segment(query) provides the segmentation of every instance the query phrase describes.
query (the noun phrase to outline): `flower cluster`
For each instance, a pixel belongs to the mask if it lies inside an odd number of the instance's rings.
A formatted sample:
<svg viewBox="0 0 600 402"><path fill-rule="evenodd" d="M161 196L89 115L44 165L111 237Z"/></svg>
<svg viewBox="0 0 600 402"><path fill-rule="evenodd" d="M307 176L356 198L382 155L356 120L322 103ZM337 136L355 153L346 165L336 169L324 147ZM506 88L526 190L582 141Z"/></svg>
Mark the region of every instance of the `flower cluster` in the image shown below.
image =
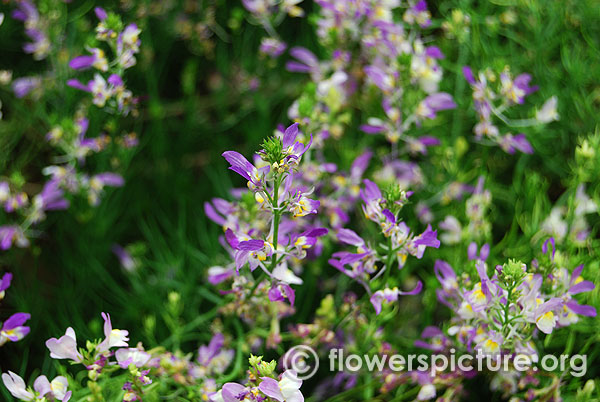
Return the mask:
<svg viewBox="0 0 600 402"><path fill-rule="evenodd" d="M385 274L385 279L383 285L386 285L396 260L399 270L403 268L409 254L421 259L427 247L439 247L440 243L437 238L437 234L429 225L424 232L418 235L412 233L409 227L398 218L397 214L407 201L408 194L398 188L391 188L384 197L378 186L372 181L364 179L365 187L360 194L363 201L362 209L365 217L378 224L382 234L387 243L380 245L383 252L379 253L352 230L343 228L338 230L337 239L342 243L356 247L356 253L346 252L336 252L329 261L331 265L360 283L371 293L368 283L373 281ZM409 292L399 291L397 287L392 289L386 287L373 293L370 299L377 313L381 312L382 302L390 302L398 300L399 295L420 293L422 285L420 281L416 288ZM383 266L377 267L379 262L384 262Z"/></svg>
<svg viewBox="0 0 600 402"><path fill-rule="evenodd" d="M243 385L238 383L228 382L215 394L211 396L211 402L234 402L242 400L247 401L264 401L269 399L280 402L303 402L304 398L300 390L302 384L302 380L298 379L296 373L292 370L287 370L278 377L275 372L276 361L267 362L262 360L262 356L251 356L249 359L250 368L248 371L248 381Z"/></svg>
<svg viewBox="0 0 600 402"><path fill-rule="evenodd" d="M120 148L126 149L136 146L138 142L135 133L113 135L109 132L96 132L95 127L90 127L90 119L87 115L92 114L83 101L74 116L55 117L50 123L51 127L45 135L46 142L59 154L52 157L52 162L42 169L42 174L49 178L42 184L26 183L24 176L16 174L0 179L0 201L7 218L0 227L0 249L6 250L14 246L29 247L29 237L35 236L34 227L46 219L46 212L69 209L73 197L84 195L92 206L98 205L107 187L120 187L125 183L120 174L109 171L89 173L84 170L87 160L95 154ZM93 68L100 72L111 73L107 81L98 73L86 86L75 80L69 80L67 84L94 94L93 103L111 113L127 114L137 102L126 88L121 77L125 69L135 66L135 56L139 51L140 44L139 35L140 31L134 23L122 28L120 17L97 7L96 14L100 21L96 31L95 40L107 42L116 55L114 60L109 62L100 47L89 48L90 55L75 57L68 65L77 70ZM41 77L19 78L12 83L17 97L25 97L45 79ZM41 21L39 14L29 1L21 1L15 11L16 18L27 16L27 21Z"/></svg>
<svg viewBox="0 0 600 402"><path fill-rule="evenodd" d="M204 345L199 348L195 359L191 360L191 354L183 356L178 352L172 353L160 348L145 350L141 342L134 347L129 345L129 331L113 328L110 315L102 313L104 324L104 340L87 341L84 348L79 347L74 329L69 326L62 337L49 339L45 342L52 359L67 360L74 365L82 365L87 372L87 387L93 395L101 396L103 387L112 388L109 381L121 381L124 402L141 401L149 390L148 386L156 379L168 378L182 385L194 385L198 387L197 396L203 400L216 396L216 383L214 378L223 374L234 358L234 350L225 348L225 337L219 333L214 335L208 345ZM68 401L72 394L68 389L70 380L61 375L50 382L43 374L36 379L32 388L28 388L21 377L10 371L2 375L3 382L12 395L19 400L30 401L45 398L50 401Z"/></svg>
<svg viewBox="0 0 600 402"><path fill-rule="evenodd" d="M233 305L239 314L238 308L250 308L248 312L253 316L266 296L272 302L288 302L293 307L296 294L291 286L304 283L299 276L299 261L306 258L317 243L318 238L327 234L328 230L301 218L317 214L320 202L311 198L312 191L296 181L296 175L304 155L310 148L312 140L305 143L298 140L300 126L296 122L278 135L265 140L263 147L257 154L254 165L236 151L227 151L222 154L229 163L232 170L247 180L248 193L239 194L239 201L232 203L218 198L204 205L207 216L225 230L224 243L234 261L226 267L214 267L209 270L209 281L215 285L233 277L232 294L237 297ZM267 307L267 314L277 316L287 309L280 304L272 311ZM274 324L272 336L277 339L279 331L278 326ZM251 275L259 267L262 274L256 279ZM263 283L264 278L268 280L269 286ZM247 266L249 271L242 270Z"/></svg>
<svg viewBox="0 0 600 402"><path fill-rule="evenodd" d="M17 20L22 21L25 27L25 33L31 42L27 43L23 46L23 50L27 53L33 55L34 60L41 60L46 58L50 52L51 44L47 31L49 22L40 14L35 4L28 0L20 0L16 2L16 9L12 12L12 17Z"/></svg>
<svg viewBox="0 0 600 402"><path fill-rule="evenodd" d="M470 66L464 66L463 73L465 78L472 88L474 107L479 119L473 130L477 139L485 139L499 146L505 151L512 154L516 151L527 153L533 153L533 148L523 133L513 134L509 132L501 134L498 126L494 124L494 117L509 127L518 128L547 123L560 118L557 112L557 98L553 96L547 100L541 109L537 111L534 118L516 120L508 118L504 113L511 107L524 104L526 97L537 90L538 86L530 86L531 75L524 73L519 75L513 79L508 68L499 74L499 78L492 70L481 71L476 77Z"/></svg>
<svg viewBox="0 0 600 402"><path fill-rule="evenodd" d="M498 359L503 356L513 357L521 355L529 356L536 362L540 355L534 341L541 333L550 334L556 329L574 324L583 316L596 317L596 309L592 306L580 304L574 296L595 289L594 283L582 279L583 264L568 270L569 260L555 249L555 240L551 237L543 243L543 260L533 260L529 267L519 261L511 260L504 264L496 266L492 276L488 275L487 259L489 247L482 248L481 253L476 256L476 246L470 247L469 260L475 260L476 275L458 275L447 262L440 260L436 261L434 269L441 288L437 290L437 300L452 309L454 316L445 332L433 326L422 332L422 340L417 341L415 345L446 354L451 349L466 353L475 354L478 350L490 359ZM532 374L515 371L496 373L496 381L506 383L502 386L510 392L517 392L517 378ZM540 380L519 383L521 389L535 386Z"/></svg>
<svg viewBox="0 0 600 402"><path fill-rule="evenodd" d="M122 76L123 72L136 64L136 55L140 49L141 42L139 38L141 31L135 23L124 26L119 16L112 13L107 13L104 9L97 7L94 12L99 20L96 30L96 39L100 42L106 42L113 53L114 59L109 61L104 50L99 47L92 47L87 49L90 54L76 57L70 61L69 66L75 70L95 69L95 73L92 80L85 84L76 79L68 80L67 85L93 94L93 103L100 108L106 107L115 112L126 115L136 106L137 100L125 86ZM110 74L107 78L101 73Z"/></svg>

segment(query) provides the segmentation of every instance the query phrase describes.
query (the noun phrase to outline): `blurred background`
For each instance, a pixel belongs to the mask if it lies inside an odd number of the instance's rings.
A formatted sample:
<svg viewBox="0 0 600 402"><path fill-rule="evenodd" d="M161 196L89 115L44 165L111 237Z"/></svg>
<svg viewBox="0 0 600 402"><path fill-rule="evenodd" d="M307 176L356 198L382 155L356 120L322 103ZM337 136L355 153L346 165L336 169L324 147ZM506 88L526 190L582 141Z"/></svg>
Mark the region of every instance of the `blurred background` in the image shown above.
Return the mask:
<svg viewBox="0 0 600 402"><path fill-rule="evenodd" d="M84 202L68 210L50 213L29 248L9 250L0 254L1 267L16 274L10 296L0 307L3 318L11 311L31 312L31 334L20 342L0 349L0 372L10 368L50 372L53 368L43 341L63 333L67 326L76 327L83 340L101 334L100 311L110 312L118 326L135 333L135 340L189 351L210 339L206 323L215 316L221 296L206 280L207 267L228 260L217 240L222 229L207 220L202 204L213 197L230 198L229 190L244 183L229 171L220 153L233 148L249 157L280 123L288 126L287 110L309 80L306 76L287 72L284 66L289 57L287 52L276 60L267 60L257 55L264 30L247 19L247 12L240 2L215 0L149 1L102 1L102 6L140 25L142 46L136 66L127 71L127 87L140 97L139 114L124 121L119 130L136 133L140 144L125 155L98 156L89 163L116 169L126 178L124 187L109 190L100 205L92 209ZM553 95L558 95L561 120L529 137L536 154L508 156L498 149L475 155L494 177L494 241L499 242L526 216L540 220L573 179L568 162L574 154L578 136L595 132L599 122L600 88L600 6L596 0L543 1L499 0L488 1L448 0L428 3L436 25L431 33L447 39L437 42L446 56L441 62L447 75L441 88L453 95L459 106L440 122L448 133L469 133L474 117L467 113L471 93L459 70L466 63L477 68L510 66L514 72L529 72L540 89L533 97L535 105ZM74 103L75 92L58 87L71 73L66 67L54 69L56 86L52 98L39 102L29 99L16 99L9 85L0 86L3 118L0 122L0 167L3 176L21 175L28 184L41 183L40 171L46 164L48 150L43 141L48 114ZM65 23L62 52L54 60L35 61L21 50L26 39L22 23L9 18L14 3L4 0L0 8L6 17L0 29L0 70L11 70L15 77L40 73L53 64L64 66L75 54L68 50L95 27L94 1L75 1L59 6ZM276 28L282 39L291 46L304 46L320 56L311 16L318 6L307 0L301 4L307 18L287 18ZM439 22L452 19L452 11L458 8L470 17L469 41L460 42L444 35ZM301 307L294 321L307 322L320 300L305 294L309 287L301 287L296 297L307 304ZM135 269L125 270L112 250L115 243L127 249L135 260ZM532 257L527 245L504 240L506 247L499 254ZM348 136L365 145L368 140L355 127L369 115L357 110ZM351 162L359 150L342 146L335 150L343 164ZM433 298L423 312L426 321L434 322L438 313ZM183 302L183 309L169 312L168 305L178 298ZM425 266L444 255L442 250L419 263ZM322 264L323 281L334 276L333 269ZM52 1L40 1L38 7L59 7ZM440 136L442 143L451 144L456 138ZM524 191L536 193L523 198Z"/></svg>

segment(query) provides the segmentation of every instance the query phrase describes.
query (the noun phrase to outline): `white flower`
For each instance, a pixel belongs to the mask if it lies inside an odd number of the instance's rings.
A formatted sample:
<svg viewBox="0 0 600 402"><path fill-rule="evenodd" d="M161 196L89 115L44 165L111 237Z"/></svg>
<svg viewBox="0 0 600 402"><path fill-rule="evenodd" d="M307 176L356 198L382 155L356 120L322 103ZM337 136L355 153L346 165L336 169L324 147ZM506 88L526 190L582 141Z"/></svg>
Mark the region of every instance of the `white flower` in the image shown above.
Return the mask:
<svg viewBox="0 0 600 402"><path fill-rule="evenodd" d="M23 379L20 376L10 371L7 373L2 374L2 379L6 387L9 391L14 397L24 401L30 401L35 398L34 394L30 391L26 389L26 385Z"/></svg>
<svg viewBox="0 0 600 402"><path fill-rule="evenodd" d="M536 325L543 333L550 334L555 326L556 326L557 318L551 310L539 316L536 320Z"/></svg>
<svg viewBox="0 0 600 402"><path fill-rule="evenodd" d="M50 352L50 357L54 359L68 359L77 362L82 362L82 357L77 348L77 344L75 331L70 326L66 331L64 336L63 336L58 339L52 338L46 341L46 345Z"/></svg>
<svg viewBox="0 0 600 402"><path fill-rule="evenodd" d="M287 268L286 264L280 264L272 271L272 276L277 279L288 284L300 285L303 283L302 279L295 275L291 270Z"/></svg>
<svg viewBox="0 0 600 402"><path fill-rule="evenodd" d="M417 400L423 401L424 400L428 400L434 398L436 395L436 390L434 385L430 384L425 384L427 385L423 385L417 396Z"/></svg>
<svg viewBox="0 0 600 402"><path fill-rule="evenodd" d="M541 123L548 123L555 120L559 120L559 116L557 112L557 100L556 96L553 96L547 100L544 104L541 109L536 112L536 119Z"/></svg>
<svg viewBox="0 0 600 402"><path fill-rule="evenodd" d="M129 339L127 330L113 329L111 321L109 314L102 313L101 315L105 322L104 327L105 340L97 347L98 351L103 352L113 347L129 347L127 342Z"/></svg>
<svg viewBox="0 0 600 402"><path fill-rule="evenodd" d="M283 395L286 402L303 402L304 400L303 396L300 390L302 384L302 380L298 379L295 372L289 370L284 372L280 381L279 382L279 386L280 390Z"/></svg>

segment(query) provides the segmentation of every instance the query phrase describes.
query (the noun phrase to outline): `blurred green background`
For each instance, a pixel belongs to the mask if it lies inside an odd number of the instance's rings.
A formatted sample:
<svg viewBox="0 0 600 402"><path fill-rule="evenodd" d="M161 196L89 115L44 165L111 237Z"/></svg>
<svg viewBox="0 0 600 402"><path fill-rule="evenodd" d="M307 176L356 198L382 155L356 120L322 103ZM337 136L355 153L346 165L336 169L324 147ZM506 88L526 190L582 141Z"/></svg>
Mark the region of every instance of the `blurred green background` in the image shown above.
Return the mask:
<svg viewBox="0 0 600 402"><path fill-rule="evenodd" d="M217 239L222 230L204 217L203 202L215 196L227 198L229 189L243 183L227 170L220 153L231 148L249 156L279 123L287 123L286 110L300 93L307 77L284 71L287 52L272 66L256 56L263 30L245 21L246 12L237 1L141 1L103 2L103 6L136 21L142 29L142 49L137 66L127 74L128 87L144 98L138 119L131 119L131 130L137 131L141 143L123 169L127 185L111 191L98 208L52 213L31 248L13 250L0 256L2 267L15 273L14 287L0 310L1 318L15 310L31 312L31 334L22 341L0 349L0 371L15 369L51 373L52 364L44 345L45 339L62 334L67 325L76 328L82 339L100 336L100 311L110 312L119 328L129 328L133 340L191 351L211 337L206 326L221 298L206 280L206 269L217 262L227 262ZM437 25L431 34L443 37L439 22L450 19L452 10L459 9L471 17L470 36L463 44L451 38L436 42L447 56L442 63L446 74L441 88L451 93L460 106L449 113L439 139L450 145L460 136L468 137L474 120L469 89L459 70L465 63L477 69L510 67L515 72L529 72L541 90L531 97L531 104L540 104L551 95L558 95L560 120L528 136L536 152L532 155L505 155L501 150L484 149L482 154L473 143L468 150L494 178L494 244L500 243L510 231L523 231L522 219L538 209L547 212L571 181L570 166L578 136L596 131L600 107L600 3L596 0L501 0L489 1L447 0L428 3ZM7 175L19 170L29 181L37 180L45 155L39 123L47 106L24 101L13 101L9 88L0 89L5 117L0 123L0 166ZM20 50L24 40L22 25L8 19L10 4L0 8L8 16L0 30L0 69L11 69L18 77L44 69ZM276 29L289 46L304 46L320 54L311 19L287 19ZM94 1L78 1L68 5L71 21L65 43L92 29ZM124 272L110 248L113 244L129 245L141 267L133 274ZM528 245L505 241L506 248L496 250L498 256L532 258ZM169 293L178 292L185 306L176 324L165 310ZM306 297L307 288L299 288L297 298L309 304L293 320L306 323L320 300ZM186 38L177 30L182 12L203 26ZM356 149L341 149L342 160L350 161L357 153ZM309 15L318 8L310 1L301 4ZM424 266L445 255L442 251L421 262ZM434 321L435 301L423 313ZM592 197L598 199L598 183L591 187ZM259 88L253 91L251 79L259 78ZM330 267L321 268L325 275L336 275ZM357 110L356 122L366 118ZM357 129L347 135L362 136Z"/></svg>

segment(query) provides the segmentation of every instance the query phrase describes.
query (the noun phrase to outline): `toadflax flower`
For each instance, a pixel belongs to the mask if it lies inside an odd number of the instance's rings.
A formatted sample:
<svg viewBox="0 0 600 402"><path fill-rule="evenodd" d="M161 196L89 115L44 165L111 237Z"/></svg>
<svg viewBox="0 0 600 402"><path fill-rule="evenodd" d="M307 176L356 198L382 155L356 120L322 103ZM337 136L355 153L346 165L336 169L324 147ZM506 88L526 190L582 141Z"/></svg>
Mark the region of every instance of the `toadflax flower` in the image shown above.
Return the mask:
<svg viewBox="0 0 600 402"><path fill-rule="evenodd" d="M228 349L224 348L225 338L222 333L218 333L213 336L208 345L202 345L198 350L197 362L206 370L216 373L223 373L232 361L235 355L235 351L232 349Z"/></svg>
<svg viewBox="0 0 600 402"><path fill-rule="evenodd" d="M238 237L231 229L227 229L225 236L230 246L236 251L234 257L235 257L236 269L238 270L248 263L252 272L260 263L264 261L273 254L273 248L271 244L262 240L256 239L245 239L245 237Z"/></svg>
<svg viewBox="0 0 600 402"><path fill-rule="evenodd" d="M34 383L33 389L26 387L25 381L19 376L10 371L2 374L2 379L6 387L14 397L22 401L32 401L36 400L69 402L72 392L68 390L68 382L67 378L63 376L59 376L54 378L51 383L45 375L38 376Z"/></svg>
<svg viewBox="0 0 600 402"><path fill-rule="evenodd" d="M46 341L46 346L50 352L50 357L54 359L68 359L74 362L81 363L83 359L82 355L78 351L75 331L69 326L63 336L57 339L55 338L51 338Z"/></svg>
<svg viewBox="0 0 600 402"><path fill-rule="evenodd" d="M237 152L233 151L225 151L222 155L231 165L229 168L243 177L248 181L248 187L252 190L258 190L263 188L265 184L264 179L265 174L269 171L270 167L266 166L259 169L249 162L244 156Z"/></svg>
<svg viewBox="0 0 600 402"><path fill-rule="evenodd" d="M557 110L557 96L553 96L547 100L544 104L541 109L536 112L536 119L541 123L548 123L555 120L559 120L559 116Z"/></svg>
<svg viewBox="0 0 600 402"><path fill-rule="evenodd" d="M15 313L5 321L0 329L0 347L4 344L9 341L16 342L22 339L30 332L30 327L24 326L25 322L29 320L31 316L27 313Z"/></svg>
<svg viewBox="0 0 600 402"><path fill-rule="evenodd" d="M136 348L124 348L118 349L115 353L115 357L119 366L124 369L128 367L132 364L139 368L143 367L151 358L151 354L140 349Z"/></svg>
<svg viewBox="0 0 600 402"><path fill-rule="evenodd" d="M397 301L400 295L414 295L419 293L422 289L422 283L423 282L419 281L414 289L405 292L399 290L396 286L392 289L388 288L376 292L371 296L370 300L378 316L381 311L383 302L391 303L392 302Z"/></svg>
<svg viewBox="0 0 600 402"><path fill-rule="evenodd" d="M103 312L101 315L105 322L104 325L104 333L106 338L102 343L98 345L97 350L101 352L106 351L113 347L127 347L128 345L127 341L129 340L127 330L113 329L110 316L109 314Z"/></svg>
<svg viewBox="0 0 600 402"><path fill-rule="evenodd" d="M0 281L0 300L2 300L3 299L5 295L5 291L10 287L12 278L12 274L10 273L5 273Z"/></svg>
<svg viewBox="0 0 600 402"><path fill-rule="evenodd" d="M258 387L260 391L269 397L281 402L303 402L304 398L300 390L302 384L302 380L298 379L296 373L291 370L287 370L282 375L279 381L269 377L261 377L261 382Z"/></svg>
<svg viewBox="0 0 600 402"><path fill-rule="evenodd" d="M104 72L108 71L108 61L105 56L104 51L98 48L90 48L89 51L93 55L86 55L78 56L73 59L69 62L69 67L75 70L81 70L86 69L92 67Z"/></svg>

